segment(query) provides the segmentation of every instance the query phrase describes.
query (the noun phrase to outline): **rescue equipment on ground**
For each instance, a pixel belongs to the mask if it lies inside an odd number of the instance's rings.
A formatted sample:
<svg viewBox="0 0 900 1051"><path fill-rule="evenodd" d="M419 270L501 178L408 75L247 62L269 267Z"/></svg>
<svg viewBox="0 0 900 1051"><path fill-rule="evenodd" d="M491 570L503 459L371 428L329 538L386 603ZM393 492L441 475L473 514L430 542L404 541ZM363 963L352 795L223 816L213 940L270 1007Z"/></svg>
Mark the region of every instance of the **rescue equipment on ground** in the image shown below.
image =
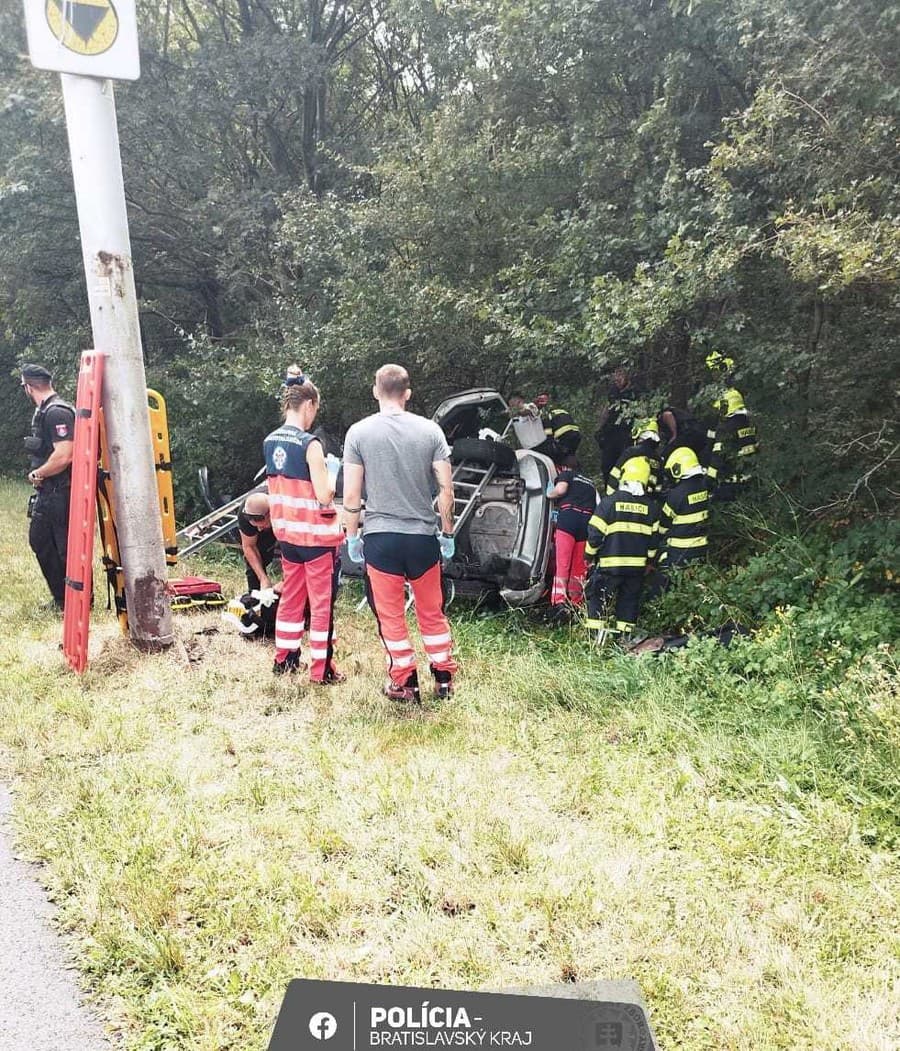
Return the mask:
<svg viewBox="0 0 900 1051"><path fill-rule="evenodd" d="M279 597L275 589L267 588L248 592L231 600L222 614L222 620L248 638L254 639L274 637Z"/></svg>
<svg viewBox="0 0 900 1051"><path fill-rule="evenodd" d="M207 578L195 576L170 579L167 583L167 591L170 597L170 603L173 611L181 612L206 608L219 608L225 605L226 601L222 593L222 587L220 583Z"/></svg>

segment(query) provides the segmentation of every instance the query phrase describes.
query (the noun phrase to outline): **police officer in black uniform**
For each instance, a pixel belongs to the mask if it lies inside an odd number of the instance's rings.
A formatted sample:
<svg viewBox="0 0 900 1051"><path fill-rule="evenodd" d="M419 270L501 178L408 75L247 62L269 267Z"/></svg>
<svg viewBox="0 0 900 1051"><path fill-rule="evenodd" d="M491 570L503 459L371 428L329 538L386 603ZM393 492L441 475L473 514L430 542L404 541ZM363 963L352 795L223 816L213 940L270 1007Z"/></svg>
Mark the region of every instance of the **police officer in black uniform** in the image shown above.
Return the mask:
<svg viewBox="0 0 900 1051"><path fill-rule="evenodd" d="M36 489L29 502L30 529L29 540L57 607L61 610L64 604L69 504L73 451L75 410L53 390L52 374L42 365L28 364L21 368L21 386L36 407L31 426L31 435L23 440L32 466L27 478Z"/></svg>

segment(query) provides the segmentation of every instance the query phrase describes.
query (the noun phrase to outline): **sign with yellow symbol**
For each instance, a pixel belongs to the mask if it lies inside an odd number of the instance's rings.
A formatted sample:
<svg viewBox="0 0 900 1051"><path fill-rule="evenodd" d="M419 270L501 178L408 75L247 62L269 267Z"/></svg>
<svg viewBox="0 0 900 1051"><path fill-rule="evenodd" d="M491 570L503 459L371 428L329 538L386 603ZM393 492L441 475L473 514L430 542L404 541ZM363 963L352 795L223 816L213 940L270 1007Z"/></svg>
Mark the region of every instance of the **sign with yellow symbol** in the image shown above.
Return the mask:
<svg viewBox="0 0 900 1051"><path fill-rule="evenodd" d="M118 32L119 22L115 8L110 0L46 0L46 18L52 32L64 47L80 55L99 55L107 51L114 43Z"/></svg>
<svg viewBox="0 0 900 1051"><path fill-rule="evenodd" d="M30 56L33 64L38 68L101 78L134 80L139 76L139 62L135 0L24 0Z"/></svg>

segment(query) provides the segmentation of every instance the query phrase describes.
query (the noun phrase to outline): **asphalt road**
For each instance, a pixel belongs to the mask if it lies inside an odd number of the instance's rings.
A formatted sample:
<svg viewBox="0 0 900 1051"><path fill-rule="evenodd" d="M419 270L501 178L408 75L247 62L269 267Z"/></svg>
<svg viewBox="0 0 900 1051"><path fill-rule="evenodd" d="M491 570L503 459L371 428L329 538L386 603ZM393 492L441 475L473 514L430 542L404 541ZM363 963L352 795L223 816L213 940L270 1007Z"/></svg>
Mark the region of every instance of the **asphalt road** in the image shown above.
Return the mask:
<svg viewBox="0 0 900 1051"><path fill-rule="evenodd" d="M112 1051L113 1045L104 1035L101 1025L85 1005L72 971L68 969L63 945L51 922L54 911L36 877L35 867L14 858L9 820L11 797L6 787L0 784L0 1051Z"/></svg>

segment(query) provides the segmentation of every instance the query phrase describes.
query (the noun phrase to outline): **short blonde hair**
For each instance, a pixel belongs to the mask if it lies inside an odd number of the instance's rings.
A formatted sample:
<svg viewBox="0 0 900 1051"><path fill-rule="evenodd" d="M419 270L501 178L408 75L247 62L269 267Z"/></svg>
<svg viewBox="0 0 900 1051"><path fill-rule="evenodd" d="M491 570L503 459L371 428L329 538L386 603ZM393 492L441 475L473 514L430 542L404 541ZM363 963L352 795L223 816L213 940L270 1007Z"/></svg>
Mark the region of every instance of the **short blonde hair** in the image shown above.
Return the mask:
<svg viewBox="0 0 900 1051"><path fill-rule="evenodd" d="M383 397L395 399L403 396L409 389L410 385L408 372L404 367L394 364L385 364L378 369L375 375L375 387L378 394Z"/></svg>

